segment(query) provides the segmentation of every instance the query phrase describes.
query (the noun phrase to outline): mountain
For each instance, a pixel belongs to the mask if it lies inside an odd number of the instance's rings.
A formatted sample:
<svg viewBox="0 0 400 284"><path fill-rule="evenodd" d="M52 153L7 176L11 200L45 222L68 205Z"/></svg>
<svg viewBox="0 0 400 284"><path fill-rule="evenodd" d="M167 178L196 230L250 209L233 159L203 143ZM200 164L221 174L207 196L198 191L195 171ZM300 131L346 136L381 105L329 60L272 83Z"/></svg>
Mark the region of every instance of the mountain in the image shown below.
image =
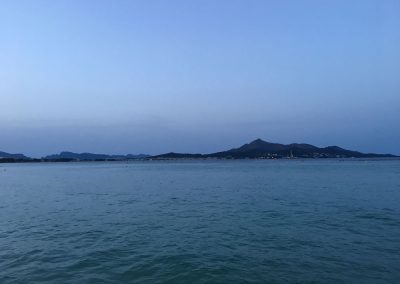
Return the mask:
<svg viewBox="0 0 400 284"><path fill-rule="evenodd" d="M0 163L6 163L25 162L34 162L35 160L28 157L22 154L12 154L0 151Z"/></svg>
<svg viewBox="0 0 400 284"><path fill-rule="evenodd" d="M4 158L11 159L16 159L25 160L29 160L30 158L22 154L12 154L0 151L0 159L6 159Z"/></svg>
<svg viewBox="0 0 400 284"><path fill-rule="evenodd" d="M49 155L43 158L45 160L70 160L83 161L114 160L118 160L139 159L143 159L149 157L149 155L142 154L136 155L129 154L127 155L110 155L104 154L84 153L62 152L59 154Z"/></svg>
<svg viewBox="0 0 400 284"><path fill-rule="evenodd" d="M337 146L331 146L320 148L313 145L301 143L301 144L296 143L284 145L284 144L267 142L260 139L256 139L250 143L242 145L243 146L225 151L203 155L199 154L189 154L171 153L150 157L156 159L180 159L185 158L189 159L194 158L211 158L234 159L242 159L246 158L255 159L293 158L348 158L352 157L357 158L368 158L391 157L397 157L393 155L386 154L363 153L344 149Z"/></svg>
<svg viewBox="0 0 400 284"><path fill-rule="evenodd" d="M230 150L207 154L176 153L172 152L156 156L152 156L143 154L135 155L130 154L126 155L114 155L87 153L61 152L61 153L47 156L41 159L33 159L21 154L12 154L0 151L0 163L19 162L49 162L54 161L58 162L69 161L119 161L139 159L153 159L157 160L168 159L268 159L291 158L384 158L399 157L389 154L362 153L355 151L344 149L337 146L331 146L320 148L313 145L302 143L283 144L267 142L261 139L257 139L251 142Z"/></svg>

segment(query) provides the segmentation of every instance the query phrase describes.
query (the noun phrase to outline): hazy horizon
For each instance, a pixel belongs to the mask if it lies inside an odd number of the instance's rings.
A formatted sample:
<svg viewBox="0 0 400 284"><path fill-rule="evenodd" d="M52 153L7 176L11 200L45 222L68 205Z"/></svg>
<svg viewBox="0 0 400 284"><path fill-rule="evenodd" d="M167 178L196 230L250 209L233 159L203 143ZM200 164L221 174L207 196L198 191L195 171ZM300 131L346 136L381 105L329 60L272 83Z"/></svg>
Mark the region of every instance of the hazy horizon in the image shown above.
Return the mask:
<svg viewBox="0 0 400 284"><path fill-rule="evenodd" d="M362 152L388 153L400 155L400 132L397 127L400 120L400 1L223 1L214 1L2 1L0 7L0 151L39 157L64 151L115 154L158 154L170 152L210 153L240 146L257 138L276 143L307 143L322 147L333 145Z"/></svg>

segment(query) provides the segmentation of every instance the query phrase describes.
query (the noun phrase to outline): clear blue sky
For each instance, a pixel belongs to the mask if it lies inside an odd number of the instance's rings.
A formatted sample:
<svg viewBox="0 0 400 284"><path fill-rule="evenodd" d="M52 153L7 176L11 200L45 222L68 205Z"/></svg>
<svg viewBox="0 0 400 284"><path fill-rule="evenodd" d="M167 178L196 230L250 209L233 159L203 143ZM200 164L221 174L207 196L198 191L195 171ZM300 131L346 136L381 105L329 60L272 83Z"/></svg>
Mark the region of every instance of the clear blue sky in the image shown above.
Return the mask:
<svg viewBox="0 0 400 284"><path fill-rule="evenodd" d="M36 157L64 150L114 153L213 152L240 145L256 138L282 143L305 142L321 146L336 145L361 151L400 153L400 1L375 0L343 1L269 1L235 0L95 1L34 1L2 0L0 6L0 151L22 152Z"/></svg>

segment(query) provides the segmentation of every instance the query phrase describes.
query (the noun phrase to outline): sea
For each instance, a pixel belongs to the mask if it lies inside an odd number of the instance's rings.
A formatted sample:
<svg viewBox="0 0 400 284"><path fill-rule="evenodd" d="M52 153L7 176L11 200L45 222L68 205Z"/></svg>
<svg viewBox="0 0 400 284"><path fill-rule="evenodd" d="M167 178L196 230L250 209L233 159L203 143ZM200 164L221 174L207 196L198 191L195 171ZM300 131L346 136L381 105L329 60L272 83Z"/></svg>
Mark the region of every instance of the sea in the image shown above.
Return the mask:
<svg viewBox="0 0 400 284"><path fill-rule="evenodd" d="M280 283L400 283L400 160L318 159L295 160L220 160L43 163L0 164L0 283Z"/></svg>

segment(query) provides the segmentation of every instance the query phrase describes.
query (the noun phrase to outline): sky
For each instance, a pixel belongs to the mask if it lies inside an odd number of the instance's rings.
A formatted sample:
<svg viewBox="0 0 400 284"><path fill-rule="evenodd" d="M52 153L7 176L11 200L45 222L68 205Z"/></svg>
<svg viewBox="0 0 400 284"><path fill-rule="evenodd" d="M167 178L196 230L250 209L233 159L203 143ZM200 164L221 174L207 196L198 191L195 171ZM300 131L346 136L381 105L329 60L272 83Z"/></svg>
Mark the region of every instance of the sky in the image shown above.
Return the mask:
<svg viewBox="0 0 400 284"><path fill-rule="evenodd" d="M209 153L236 147L258 138L268 141L284 143L303 142L321 146L335 145L359 151L400 154L400 0L316 1L198 0L86 1L78 0L36 1L0 0L0 151L23 153L35 157L65 151L125 154L178 152Z"/></svg>

